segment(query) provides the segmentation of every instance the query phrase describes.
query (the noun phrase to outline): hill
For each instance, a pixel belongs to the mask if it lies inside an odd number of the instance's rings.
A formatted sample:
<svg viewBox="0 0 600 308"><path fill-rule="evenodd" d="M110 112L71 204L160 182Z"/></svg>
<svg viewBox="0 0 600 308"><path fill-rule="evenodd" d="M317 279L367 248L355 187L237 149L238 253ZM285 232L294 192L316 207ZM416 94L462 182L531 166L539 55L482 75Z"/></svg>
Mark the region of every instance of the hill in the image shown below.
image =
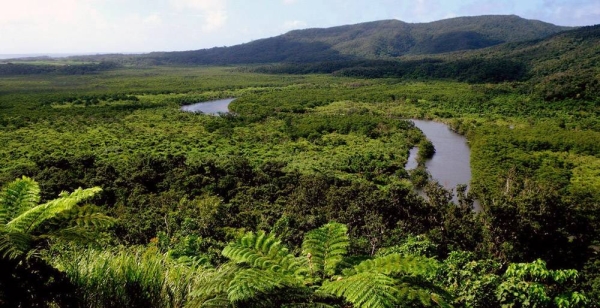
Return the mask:
<svg viewBox="0 0 600 308"><path fill-rule="evenodd" d="M155 63L216 64L233 64L289 62L302 63L324 61L360 59L388 59L404 55L417 54L436 54L455 51L478 49L509 42L517 42L538 39L569 29L540 21L524 19L513 15L487 15L489 16L459 17L427 23L407 23L396 20L387 20L320 29L295 30L282 35L235 46L180 52L152 53L145 56L146 60L152 59Z"/></svg>

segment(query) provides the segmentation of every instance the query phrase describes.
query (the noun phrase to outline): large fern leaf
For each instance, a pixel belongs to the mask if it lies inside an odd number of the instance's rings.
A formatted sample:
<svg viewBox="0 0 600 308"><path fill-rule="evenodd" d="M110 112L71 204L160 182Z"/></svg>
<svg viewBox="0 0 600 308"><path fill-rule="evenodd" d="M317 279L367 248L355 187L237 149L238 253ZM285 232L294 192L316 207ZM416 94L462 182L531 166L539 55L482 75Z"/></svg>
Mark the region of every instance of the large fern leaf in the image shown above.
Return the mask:
<svg viewBox="0 0 600 308"><path fill-rule="evenodd" d="M402 274L415 275L424 275L435 272L436 267L436 262L431 259L415 256L406 256L398 254L392 254L364 261L354 267L355 273L376 272L388 275Z"/></svg>
<svg viewBox="0 0 600 308"><path fill-rule="evenodd" d="M284 274L280 272L276 272L269 270L263 270L252 268L248 269L245 269L237 273L231 282L227 292L228 294L228 299L233 302L240 302L257 298L257 297L266 295L277 289L292 288L303 288L302 282L289 275Z"/></svg>
<svg viewBox="0 0 600 308"><path fill-rule="evenodd" d="M347 226L337 223L329 223L319 228L311 231L306 234L302 247L304 254L309 257L310 266L312 271L315 275L319 274L323 277L333 275L337 266L342 260L347 251L349 244L349 239L347 233Z"/></svg>
<svg viewBox="0 0 600 308"><path fill-rule="evenodd" d="M381 273L371 273L365 272L335 281L331 282L325 282L319 290L343 298L357 308L363 308L392 307L397 304L400 296L400 292L395 286L395 280Z"/></svg>
<svg viewBox="0 0 600 308"><path fill-rule="evenodd" d="M0 256L3 258L8 258L12 259L17 257L25 253L31 249L32 243L34 239L28 234L20 232L14 232L8 231L4 228L0 228Z"/></svg>
<svg viewBox="0 0 600 308"><path fill-rule="evenodd" d="M300 262L291 254L288 251L274 235L260 232L257 234L253 233L249 233L238 240L226 246L222 252L223 255L235 262L246 264L253 268L269 270L276 272L284 272L294 274L298 274L301 269Z"/></svg>
<svg viewBox="0 0 600 308"><path fill-rule="evenodd" d="M227 301L227 291L231 282L235 276L235 274L242 269L234 263L229 262L222 265L217 269L207 270L203 269L198 273L196 285L203 286L194 290L190 294L190 306L197 307L210 302L214 303L217 302Z"/></svg>
<svg viewBox="0 0 600 308"><path fill-rule="evenodd" d="M40 193L40 189L38 183L27 177L24 176L20 179L18 179L8 184L0 193L0 224L6 224L11 218L19 215L37 205L40 199L39 195Z"/></svg>
<svg viewBox="0 0 600 308"><path fill-rule="evenodd" d="M41 205L36 206L24 212L6 224L7 229L12 231L28 233L33 231L37 227L44 222L48 220L56 217L61 213L69 211L79 203L84 200L90 198L102 190L97 187L84 189L79 188L72 193L62 193L60 197Z"/></svg>

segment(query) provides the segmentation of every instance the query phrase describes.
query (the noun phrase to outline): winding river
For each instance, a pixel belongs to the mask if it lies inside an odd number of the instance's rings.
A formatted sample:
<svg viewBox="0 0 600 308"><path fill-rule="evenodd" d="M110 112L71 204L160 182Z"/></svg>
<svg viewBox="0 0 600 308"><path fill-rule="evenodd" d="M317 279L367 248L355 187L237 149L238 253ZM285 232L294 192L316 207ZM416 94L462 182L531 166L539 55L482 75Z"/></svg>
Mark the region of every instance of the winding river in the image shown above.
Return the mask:
<svg viewBox="0 0 600 308"><path fill-rule="evenodd" d="M465 137L450 130L447 125L439 122L413 119L416 127L420 129L433 144L436 151L433 157L427 161L425 165L431 176L446 188L452 190L459 184L469 184L471 179L470 156L470 150ZM406 166L408 170L416 168L417 164L416 160L417 148L410 149L409 159ZM480 210L480 205L475 201L475 211ZM456 194L454 194L454 201L456 202Z"/></svg>
<svg viewBox="0 0 600 308"><path fill-rule="evenodd" d="M470 150L467 144L466 138L452 131L444 124L439 122L413 119L416 127L420 129L433 144L436 150L435 154L431 159L426 162L426 167L434 179L436 180L446 188L452 190L459 184L469 184L471 179L470 156ZM181 110L189 112L201 112L207 114L216 115L229 112L228 106L235 98L228 98L182 106ZM408 170L416 168L417 164L416 159L418 148L412 148L409 157L406 167ZM474 209L479 210L479 205L477 202ZM456 203L456 195L454 195L454 200Z"/></svg>

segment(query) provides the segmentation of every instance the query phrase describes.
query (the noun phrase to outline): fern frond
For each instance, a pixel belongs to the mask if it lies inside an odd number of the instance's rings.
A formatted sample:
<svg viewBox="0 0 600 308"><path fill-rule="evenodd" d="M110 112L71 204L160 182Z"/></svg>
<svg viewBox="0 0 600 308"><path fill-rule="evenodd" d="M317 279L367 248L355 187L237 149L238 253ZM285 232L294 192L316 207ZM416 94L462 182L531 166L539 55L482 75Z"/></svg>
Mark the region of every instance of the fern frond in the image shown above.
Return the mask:
<svg viewBox="0 0 600 308"><path fill-rule="evenodd" d="M28 233L33 231L37 227L45 221L56 217L61 213L69 211L80 202L89 198L90 198L102 190L95 186L94 188L84 189L79 188L72 193L64 193L58 198L41 205L32 208L16 217L6 224L7 229L15 231Z"/></svg>
<svg viewBox="0 0 600 308"><path fill-rule="evenodd" d="M6 224L11 218L19 215L37 205L40 199L40 189L38 183L32 179L24 176L20 179L18 179L8 184L0 193L0 224Z"/></svg>
<svg viewBox="0 0 600 308"><path fill-rule="evenodd" d="M213 307L217 308L230 307L234 307L230 304L229 300L226 295L221 295L223 296L218 296L209 300L205 301L199 305L198 306L196 303L192 303L185 306L189 307Z"/></svg>
<svg viewBox="0 0 600 308"><path fill-rule="evenodd" d="M302 287L302 283L291 276L269 270L263 270L252 268L248 269L245 269L237 273L231 282L227 291L229 300L233 302L238 302L252 299L261 295L265 295L274 290L289 287Z"/></svg>
<svg viewBox="0 0 600 308"><path fill-rule="evenodd" d="M59 229L40 235L39 238L44 239L49 239L56 240L77 242L82 243L91 243L96 242L99 233L94 230L85 227L73 226L75 227L63 228Z"/></svg>
<svg viewBox="0 0 600 308"><path fill-rule="evenodd" d="M198 298L205 301L207 298L216 297L222 295L226 297L226 293L231 281L237 272L241 270L239 266L232 262L221 265L218 269L206 270L202 270L198 276L196 285L202 286L191 292L191 296L194 298Z"/></svg>
<svg viewBox="0 0 600 308"><path fill-rule="evenodd" d="M354 267L355 273L376 272L388 275L402 274L415 275L423 275L434 272L436 268L436 262L431 259L415 256L406 256L398 254L391 254L386 256L364 261Z"/></svg>
<svg viewBox="0 0 600 308"><path fill-rule="evenodd" d="M347 226L337 223L329 223L319 228L311 231L306 234L302 247L304 253L309 259L310 265L313 273L320 274L324 277L333 275L337 266L343 259L349 245L349 238L347 234Z"/></svg>
<svg viewBox="0 0 600 308"><path fill-rule="evenodd" d="M26 234L19 232L12 232L4 230L0 230L0 257L5 258L14 259L20 256L29 251L32 246L32 242L34 241L34 238L28 234Z"/></svg>
<svg viewBox="0 0 600 308"><path fill-rule="evenodd" d="M325 282L319 290L343 298L357 308L366 307L372 308L381 307L392 307L397 303L397 299L400 295L399 291L395 286L395 280L381 273L371 273L365 272L332 282Z"/></svg>
<svg viewBox="0 0 600 308"><path fill-rule="evenodd" d="M296 274L300 268L300 264L293 255L289 253L287 248L282 245L280 240L271 234L266 234L260 231L258 234L248 233L240 239L232 243L225 247L222 254L226 257L237 263L246 264L251 267L266 270L271 270L275 272L286 272Z"/></svg>
<svg viewBox="0 0 600 308"><path fill-rule="evenodd" d="M316 303L312 303L308 302L310 303L296 303L288 304L284 307L289 308L333 308L336 306L327 305L329 304L314 302Z"/></svg>

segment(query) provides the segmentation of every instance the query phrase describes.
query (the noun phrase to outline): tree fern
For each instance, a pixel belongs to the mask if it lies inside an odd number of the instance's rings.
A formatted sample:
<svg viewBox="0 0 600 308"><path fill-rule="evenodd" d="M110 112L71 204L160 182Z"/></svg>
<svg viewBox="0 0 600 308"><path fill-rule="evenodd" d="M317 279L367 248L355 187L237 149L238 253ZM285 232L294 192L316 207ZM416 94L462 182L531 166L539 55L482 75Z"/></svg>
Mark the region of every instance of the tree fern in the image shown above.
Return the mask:
<svg viewBox="0 0 600 308"><path fill-rule="evenodd" d="M392 307L398 303L398 299L400 294L399 290L395 286L395 280L381 273L371 273L365 272L331 282L325 282L321 288L322 291L330 293L343 298L352 303L354 307L358 308L365 307L373 308L378 307Z"/></svg>
<svg viewBox="0 0 600 308"><path fill-rule="evenodd" d="M70 194L65 192L61 193L60 197L41 205L36 206L24 212L10 221L6 225L7 229L22 232L31 232L37 227L45 221L54 218L60 214L69 211L80 202L90 198L102 190L95 186L94 188L84 189L79 188Z"/></svg>
<svg viewBox="0 0 600 308"><path fill-rule="evenodd" d="M419 302L426 307L434 303L440 306L447 306L443 296L438 294L444 292L420 278L436 271L435 261L425 258L413 256L403 256L399 254L391 254L386 256L364 261L350 269L344 271L344 276L339 276L335 282L325 282L320 290L342 297L357 307L388 307L397 303ZM432 291L439 291L438 293Z"/></svg>
<svg viewBox="0 0 600 308"><path fill-rule="evenodd" d="M347 252L347 248L349 245L349 239L347 233L347 226L337 223L329 223L321 227L311 231L306 234L302 247L304 253L309 259L311 270L315 275L320 275L322 278L333 275L338 264L340 263Z"/></svg>
<svg viewBox="0 0 600 308"><path fill-rule="evenodd" d="M266 270L270 270L276 272L284 272L297 274L302 271L301 262L291 254L288 251L274 235L260 232L258 234L248 233L240 239L230 244L224 248L222 254L236 263L245 263L251 267Z"/></svg>
<svg viewBox="0 0 600 308"><path fill-rule="evenodd" d="M0 227L0 256L3 258L15 258L21 255L25 252L29 250L34 239L33 237L28 234L23 233L19 232L8 231Z"/></svg>
<svg viewBox="0 0 600 308"><path fill-rule="evenodd" d="M20 215L21 213L30 209L37 205L40 199L39 195L40 191L39 185L33 180L24 176L20 179L18 179L8 184L0 193L0 224L5 224L13 217Z"/></svg>
<svg viewBox="0 0 600 308"><path fill-rule="evenodd" d="M413 275L421 275L434 272L436 268L435 262L429 259L415 256L405 256L398 254L392 254L381 257L364 261L354 267L355 273L376 272L388 275L400 274L398 273Z"/></svg>
<svg viewBox="0 0 600 308"><path fill-rule="evenodd" d="M302 287L302 283L294 277L282 273L269 270L262 270L252 268L248 269L245 269L237 273L231 282L227 291L229 300L235 302L250 300L260 295L267 294L273 290L287 288Z"/></svg>
<svg viewBox="0 0 600 308"><path fill-rule="evenodd" d="M224 294L232 306L257 306L326 307L330 303L339 303L342 298L356 307L390 307L400 304L421 304L426 306L436 303L443 307L445 300L436 293L437 287L426 281L426 277L435 271L435 261L426 258L393 254L366 261L342 271L343 275L334 275L343 262L349 243L346 226L336 223L331 223L307 233L303 245L303 255L295 259L273 234L257 233L249 233L226 247L221 253L232 261L226 264L238 265L237 269L233 268L224 275L220 274L221 268L206 277L206 288L202 291L196 291L195 295L204 298L204 304L213 303L223 304Z"/></svg>
<svg viewBox="0 0 600 308"><path fill-rule="evenodd" d="M101 188L78 189L71 193L62 192L59 197L44 204L38 205L40 192L38 184L31 179L24 177L6 185L0 194L0 253L3 257L14 258L21 256L31 251L35 244L45 239L90 240L94 238L94 229L111 225L115 220L100 213L91 207L80 207L78 204L100 192Z"/></svg>

